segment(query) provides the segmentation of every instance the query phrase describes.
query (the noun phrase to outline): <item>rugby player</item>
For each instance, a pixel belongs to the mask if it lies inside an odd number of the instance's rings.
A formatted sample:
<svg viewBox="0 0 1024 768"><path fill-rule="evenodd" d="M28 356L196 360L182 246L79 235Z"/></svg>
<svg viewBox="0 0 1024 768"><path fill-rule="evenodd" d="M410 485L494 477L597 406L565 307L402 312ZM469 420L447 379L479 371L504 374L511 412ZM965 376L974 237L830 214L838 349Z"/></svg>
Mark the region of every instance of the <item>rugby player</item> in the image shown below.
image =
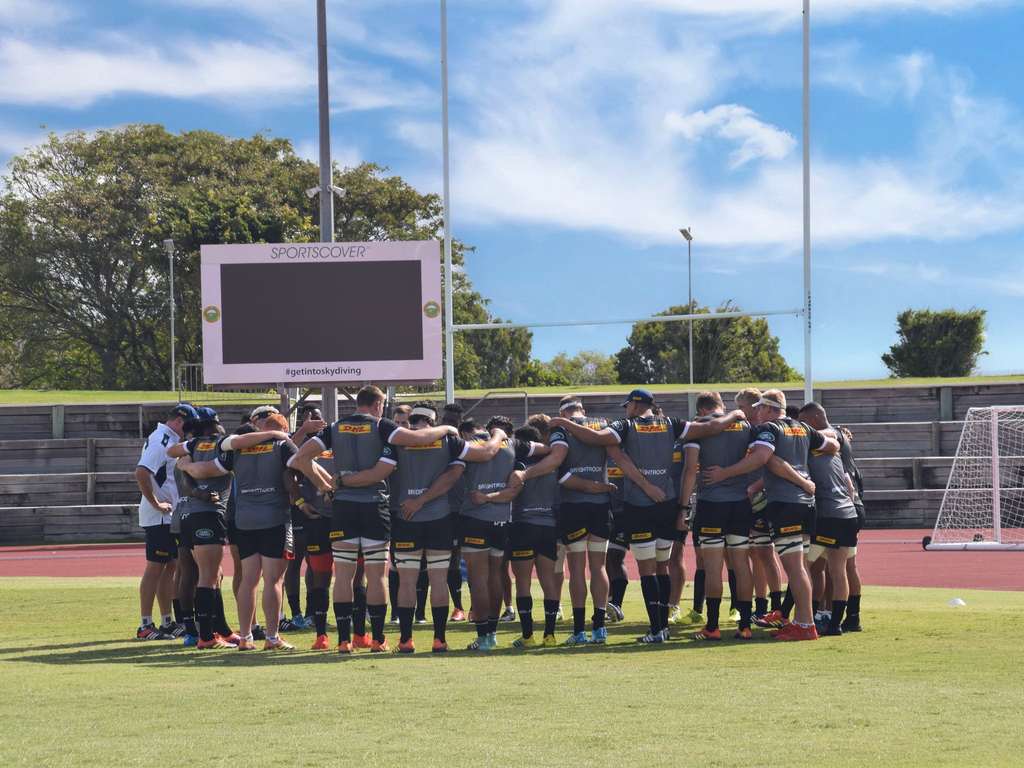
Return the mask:
<svg viewBox="0 0 1024 768"><path fill-rule="evenodd" d="M622 622L625 617L622 609L622 605L629 581L624 562L628 547L627 526L624 513L624 474L610 454L607 459L607 473L609 482L615 486L616 492L611 498L611 529L606 558L606 568L609 580L609 597L606 609L606 622Z"/></svg>
<svg viewBox="0 0 1024 768"><path fill-rule="evenodd" d="M667 601L669 609L668 623L703 624L703 615L693 609L683 617L679 607L686 582L685 545L688 529L688 518L683 521L683 527L676 523L676 537L673 543L669 561L670 593ZM681 496L681 485L684 466L684 451L685 439L680 437L675 442L673 449L673 458L670 473L673 486L673 498L679 500L680 509L684 504L688 511L691 503L689 497L684 500ZM698 575L703 576L703 561L701 556L699 539L695 534L693 540L696 568L694 583L694 593L695 603L698 593ZM703 589L701 580L701 595Z"/></svg>
<svg viewBox="0 0 1024 768"><path fill-rule="evenodd" d="M507 486L516 462L532 457L548 455L548 447L538 442L527 442L509 438L504 440L494 457L487 462L470 464L465 471L468 493L464 501L459 522L459 538L467 568L477 639L468 646L468 650L490 650L497 647L496 632L502 600L502 575L511 509L510 503L516 492ZM484 442L491 437L489 431L497 427L507 434L515 433L511 420L497 415L489 421L485 431L472 435L470 442ZM474 500L473 491L485 494L499 493L498 497L479 502Z"/></svg>
<svg viewBox="0 0 1024 768"><path fill-rule="evenodd" d="M458 544L458 523L459 515L466 493L464 474L453 486L448 494L449 506L453 513L454 544L447 577L447 584L453 609L449 622L461 622L467 620L462 601L463 578L461 549ZM441 424L459 429L463 419L464 409L462 405L456 402L445 404L441 418ZM464 436L460 429L460 436Z"/></svg>
<svg viewBox="0 0 1024 768"><path fill-rule="evenodd" d="M815 502L817 516L816 527L808 557L812 565L825 553L827 560L827 568L832 587L831 612L823 634L831 636L841 635L843 631L859 631L860 579L857 573L856 585L851 585L848 572L856 573L855 558L860 519L856 505L859 498L849 468L855 466L849 441L842 430L829 424L825 410L819 403L811 402L800 409L800 421L837 440L840 446L839 457L814 451L808 462L808 469L816 487ZM849 611L850 621L844 621L844 611ZM851 586L857 586L855 595Z"/></svg>
<svg viewBox="0 0 1024 768"><path fill-rule="evenodd" d="M685 526L692 492L696 489L697 501L693 525L694 537L699 540L704 565L707 620L702 629L694 635L694 639L718 641L721 637L718 625L723 592L722 569L725 559L729 560L735 574L735 586L730 585L738 606L739 618L735 639L752 639L750 625L752 582L747 553L753 514L747 493L745 477L739 476L711 486L702 482L698 472L698 466L729 466L742 460L746 455L750 441L750 424L741 420L730 424L720 435L697 440L689 437L685 443L685 469L680 492L680 511L677 526ZM720 394L711 390L699 393L696 404L699 417L695 423L699 424L724 414L724 406Z"/></svg>
<svg viewBox="0 0 1024 768"><path fill-rule="evenodd" d="M385 639L386 600L385 577L389 541L391 537L387 490L384 480L395 466L394 449L398 446L425 446L454 432L450 427L435 427L413 431L400 427L393 421L382 417L385 399L383 391L374 386L365 386L357 393L355 413L341 418L307 442L291 460L290 466L300 471L315 484L322 494L334 494L331 537L335 566L334 607L339 639L338 652L351 653L353 648L351 635L355 576L361 549L367 581L367 610L372 632L371 653L391 650ZM326 449L332 449L335 474L331 482L325 482L313 460Z"/></svg>
<svg viewBox="0 0 1024 768"><path fill-rule="evenodd" d="M702 438L715 436L743 416L739 411L698 424L674 417L654 416L652 410L655 401L650 391L640 388L632 391L620 405L625 408L625 419L616 421L599 431L563 418L554 419L551 425L565 427L573 436L590 445L621 445L634 466L619 465L626 475L624 511L629 523L630 548L637 562L650 623L649 632L637 640L642 643L659 643L668 640L668 602L670 587L668 565L672 544L676 538L677 500L670 495L673 491L670 473L674 443L680 437Z"/></svg>
<svg viewBox="0 0 1024 768"><path fill-rule="evenodd" d="M448 491L463 475L467 462L486 462L496 454L506 434L497 428L485 443L468 443L459 436L450 434L426 446L397 449L397 488L401 512L394 522L392 538L399 577L398 614L400 625L400 641L395 650L400 653L412 653L415 649L412 636L413 615L418 596L421 562L425 561L429 581L434 634L433 652L447 652L446 627L448 612L447 574L454 538L452 515L448 502ZM413 431L434 427L438 416L436 403L427 400L418 402L411 408L410 425Z"/></svg>
<svg viewBox="0 0 1024 768"><path fill-rule="evenodd" d="M766 390L756 405L760 423L751 432L750 453L742 460L728 467L710 466L701 471L705 480L711 484L742 475L761 466L767 466L764 481L768 502L764 511L772 541L786 572L795 609L794 620L775 632L778 640L817 640L811 605L811 586L805 565L804 544L813 532L814 522L813 485L807 473L807 462L811 450L838 453L838 442L806 425L782 415L785 411L785 395L779 390Z"/></svg>
<svg viewBox="0 0 1024 768"><path fill-rule="evenodd" d="M152 432L146 440L134 475L142 496L139 507L139 523L145 532L146 566L140 584L141 623L137 633L137 639L152 640L172 640L176 626L173 619L172 602L177 581L175 567L176 549L170 529L171 517L178 495L174 481L175 459L168 456L168 449L182 440L187 426L197 418L196 410L189 404L180 404L171 409L169 418ZM155 599L158 603L161 613L161 625L167 628L166 632L156 626L152 613Z"/></svg>

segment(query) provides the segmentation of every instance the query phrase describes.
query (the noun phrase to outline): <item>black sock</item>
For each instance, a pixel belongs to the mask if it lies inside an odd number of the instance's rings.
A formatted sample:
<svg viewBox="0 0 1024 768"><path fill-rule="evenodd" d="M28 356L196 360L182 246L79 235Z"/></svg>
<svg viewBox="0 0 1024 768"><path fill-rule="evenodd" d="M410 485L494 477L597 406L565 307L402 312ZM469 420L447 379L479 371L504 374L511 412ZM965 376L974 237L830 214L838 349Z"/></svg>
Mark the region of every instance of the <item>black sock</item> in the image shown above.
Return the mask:
<svg viewBox="0 0 1024 768"><path fill-rule="evenodd" d="M556 619L558 611L558 600L550 600L544 599L543 604L545 616L544 625L545 626L544 633L544 637L554 635Z"/></svg>
<svg viewBox="0 0 1024 768"><path fill-rule="evenodd" d="M399 606L397 610L400 628L400 642L405 642L411 639L412 635L412 628L415 608L411 607L403 607Z"/></svg>
<svg viewBox="0 0 1024 768"><path fill-rule="evenodd" d="M326 635L327 627L327 616L329 601L329 597L327 588L315 588L307 593L307 599L310 604L306 611L312 610L315 626L317 636Z"/></svg>
<svg viewBox="0 0 1024 768"><path fill-rule="evenodd" d="M573 634L575 635L585 631L586 617L586 609L585 606L581 608L573 607L572 611L573 615Z"/></svg>
<svg viewBox="0 0 1024 768"><path fill-rule="evenodd" d="M334 602L333 606L336 620L339 642L344 642L351 641L351 631L353 607L353 602Z"/></svg>
<svg viewBox="0 0 1024 768"><path fill-rule="evenodd" d="M213 614L213 622L214 630L222 636L226 638L231 636L234 633L226 621L224 609L223 595L220 587L213 590L214 597Z"/></svg>
<svg viewBox="0 0 1024 768"><path fill-rule="evenodd" d="M533 619L532 614L533 600L531 595L527 597L516 597L516 606L522 630L522 636L529 639L533 634Z"/></svg>
<svg viewBox="0 0 1024 768"><path fill-rule="evenodd" d="M763 616L768 612L768 598L756 597L755 600L755 611L758 615Z"/></svg>
<svg viewBox="0 0 1024 768"><path fill-rule="evenodd" d="M771 605L771 611L781 611L783 593L780 591L773 591L769 593Z"/></svg>
<svg viewBox="0 0 1024 768"><path fill-rule="evenodd" d="M740 614L740 618L738 624L738 629L749 629L751 625L752 601L745 601L739 600L737 603L737 608Z"/></svg>
<svg viewBox="0 0 1024 768"><path fill-rule="evenodd" d="M496 633L499 621L499 617L488 617L487 625L487 631L489 634Z"/></svg>
<svg viewBox="0 0 1024 768"><path fill-rule="evenodd" d="M416 597L415 616L417 620L425 619L425 614L428 592L429 579L426 570L420 570L416 586Z"/></svg>
<svg viewBox="0 0 1024 768"><path fill-rule="evenodd" d="M369 619L373 639L379 642L383 642L385 638L384 629L387 613L387 605L382 603L380 604L366 605L366 615Z"/></svg>
<svg viewBox="0 0 1024 768"><path fill-rule="evenodd" d="M706 627L708 631L714 631L718 629L719 617L722 598L706 597L707 616Z"/></svg>
<svg viewBox="0 0 1024 768"><path fill-rule="evenodd" d="M366 616L367 612L366 589L365 585L353 587L354 597L351 612L351 630L354 635L362 636L366 636Z"/></svg>
<svg viewBox="0 0 1024 768"><path fill-rule="evenodd" d="M205 641L212 641L214 637L213 620L214 590L210 588L197 587L195 597L194 603L200 638Z"/></svg>
<svg viewBox="0 0 1024 768"><path fill-rule="evenodd" d="M828 626L828 629L836 629L840 627L843 617L844 612L847 607L847 601L832 600L832 611Z"/></svg>
<svg viewBox="0 0 1024 768"><path fill-rule="evenodd" d="M293 617L301 613L301 602L299 593L287 594L287 601Z"/></svg>
<svg viewBox="0 0 1024 768"><path fill-rule="evenodd" d="M485 619L483 620L475 620L474 623L477 633L478 638L482 638L486 636L488 632L489 621Z"/></svg>
<svg viewBox="0 0 1024 768"><path fill-rule="evenodd" d="M400 580L400 574L396 568L391 568L388 574L388 588L391 619L397 619L398 596Z"/></svg>
<svg viewBox="0 0 1024 768"><path fill-rule="evenodd" d="M787 585L785 596L782 602L781 613L784 619L788 619L790 616L795 604L795 600L792 595L790 588Z"/></svg>
<svg viewBox="0 0 1024 768"><path fill-rule="evenodd" d="M641 588L646 606L650 624L650 631L653 635L661 630L660 617L660 591L657 577L653 575L649 575L640 577Z"/></svg>
<svg viewBox="0 0 1024 768"><path fill-rule="evenodd" d="M706 573L705 569L699 569L695 571L693 579L693 610L698 613L703 614L704 610Z"/></svg>
<svg viewBox="0 0 1024 768"><path fill-rule="evenodd" d="M172 598L172 610L174 618L175 623L179 624L183 624L183 615L181 606L180 601L176 598Z"/></svg>
<svg viewBox="0 0 1024 768"><path fill-rule="evenodd" d="M595 608L592 619L593 625L592 623L593 630L598 630L605 627L606 615L606 608Z"/></svg>
<svg viewBox="0 0 1024 768"><path fill-rule="evenodd" d="M183 612L182 617L182 622L185 628L187 634L193 637L198 637L199 635L198 629L196 625L195 618L194 609L191 611Z"/></svg>
<svg viewBox="0 0 1024 768"><path fill-rule="evenodd" d="M452 603L455 609L464 610L462 602L462 595L463 581L461 567L454 569L449 569L447 575L447 583Z"/></svg>
<svg viewBox="0 0 1024 768"><path fill-rule="evenodd" d="M820 607L820 600L812 600L812 615L815 616L818 614Z"/></svg>
<svg viewBox="0 0 1024 768"><path fill-rule="evenodd" d="M612 580L610 584L611 588L610 602L621 608L629 582L628 577L621 577Z"/></svg>
<svg viewBox="0 0 1024 768"><path fill-rule="evenodd" d="M669 609L668 604L671 592L671 580L670 575L657 575L659 592L660 622L660 629L666 628L668 624Z"/></svg>
<svg viewBox="0 0 1024 768"><path fill-rule="evenodd" d="M859 594L856 595L850 594L847 604L847 617L859 616L860 609L861 595Z"/></svg>
<svg viewBox="0 0 1024 768"><path fill-rule="evenodd" d="M729 569L728 574L728 583L730 591L730 611L731 611L737 608L737 583L735 571Z"/></svg>
<svg viewBox="0 0 1024 768"><path fill-rule="evenodd" d="M306 596L304 616L306 617L313 616L315 612L314 604L316 599L312 597L313 589L307 589Z"/></svg>
<svg viewBox="0 0 1024 768"><path fill-rule="evenodd" d="M443 643L446 642L446 628L448 617L448 605L437 607L431 607L432 616L434 628L434 637Z"/></svg>

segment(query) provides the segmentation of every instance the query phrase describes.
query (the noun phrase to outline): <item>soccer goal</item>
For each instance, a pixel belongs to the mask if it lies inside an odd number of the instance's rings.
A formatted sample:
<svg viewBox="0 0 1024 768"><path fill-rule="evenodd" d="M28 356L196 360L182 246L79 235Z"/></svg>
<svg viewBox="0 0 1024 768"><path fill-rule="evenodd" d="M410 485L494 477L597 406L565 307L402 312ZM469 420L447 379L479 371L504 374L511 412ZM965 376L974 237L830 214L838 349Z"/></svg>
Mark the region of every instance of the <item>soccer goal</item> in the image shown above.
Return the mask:
<svg viewBox="0 0 1024 768"><path fill-rule="evenodd" d="M1024 406L969 408L932 537L925 549L1024 550Z"/></svg>

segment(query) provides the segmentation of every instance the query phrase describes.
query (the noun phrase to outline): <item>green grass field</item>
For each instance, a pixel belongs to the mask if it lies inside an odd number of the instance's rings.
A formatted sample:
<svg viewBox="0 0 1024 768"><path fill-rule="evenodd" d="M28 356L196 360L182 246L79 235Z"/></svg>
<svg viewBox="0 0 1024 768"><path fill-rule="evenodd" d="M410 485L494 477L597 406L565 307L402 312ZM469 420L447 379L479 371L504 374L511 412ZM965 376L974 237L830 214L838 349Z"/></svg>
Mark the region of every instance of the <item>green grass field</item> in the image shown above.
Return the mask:
<svg viewBox="0 0 1024 768"><path fill-rule="evenodd" d="M178 393L169 391L126 391L120 392L96 390L0 390L0 405L26 405L60 403L155 402L177 401ZM814 388L861 387L936 386L1014 382L1024 380L1024 374L1003 376L985 376L961 378L918 378L815 382ZM685 384L639 385L622 384L575 387L567 388L579 393L628 391L634 386L646 386L653 391L679 391L711 389L728 390L737 390L748 386L790 388L803 386L802 381L766 383L734 383L702 384L691 387ZM565 393L567 387L533 387L528 390L531 395ZM483 397L488 390L458 390L456 394L461 397ZM276 396L269 393L265 399L269 402L276 401ZM443 399L443 392L432 394ZM254 402L254 397L245 402Z"/></svg>
<svg viewBox="0 0 1024 768"><path fill-rule="evenodd" d="M134 633L137 582L133 579L0 579L3 638L0 642L0 765L166 766L403 765L496 765L917 766L1018 765L1024 744L1020 723L1024 707L1024 594L1001 592L960 592L968 606L948 608L949 590L873 588L864 597L864 632L810 643L778 644L761 632L753 643L708 644L675 639L663 647L640 647L632 641L641 631L638 586L631 585L626 604L627 623L611 627L612 642L607 647L518 651L509 647L517 625L501 625L501 649L482 656L459 650L442 657L420 652L413 656L356 654L353 658L309 650L311 632L288 635L301 649L290 653L198 652L173 643L128 640ZM464 648L472 627L455 624L448 633L452 648ZM417 628L418 647L429 648L430 626Z"/></svg>

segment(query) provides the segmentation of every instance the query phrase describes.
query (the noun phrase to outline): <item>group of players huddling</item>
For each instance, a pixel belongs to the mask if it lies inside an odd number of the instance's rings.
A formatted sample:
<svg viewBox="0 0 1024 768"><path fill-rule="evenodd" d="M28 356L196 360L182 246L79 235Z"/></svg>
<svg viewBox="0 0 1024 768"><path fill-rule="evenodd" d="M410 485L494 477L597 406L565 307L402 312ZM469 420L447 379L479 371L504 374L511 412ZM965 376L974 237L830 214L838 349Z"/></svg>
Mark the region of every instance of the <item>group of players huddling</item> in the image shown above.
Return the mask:
<svg viewBox="0 0 1024 768"><path fill-rule="evenodd" d="M424 623L427 591L434 628L433 652L447 652L446 623L465 620L461 599L464 558L477 637L467 649L483 652L498 647L497 625L518 615L521 631L513 647L605 644L608 622L623 621L622 602L628 583L624 561L627 549L636 561L650 628L637 642L656 645L670 640L670 623L700 626L693 639L719 642L724 566L728 571L736 640L753 639L752 626L767 628L780 641L808 640L860 630L860 583L854 555L863 514L848 433L829 424L823 407L810 402L791 418L782 391L746 389L735 395L738 408L727 413L718 392L700 392L695 421L662 415L648 389L634 389L622 403L624 418L609 423L587 416L581 396L562 397L557 419L537 414L521 427L498 415L483 426L454 403L439 408L429 400L397 408L393 419L384 418L385 395L369 385L356 396L355 412L327 425L314 407L302 410L299 429L290 436L286 419L269 405L255 409L248 424L226 436L213 409L178 405L149 440L139 467L157 475L154 443L159 437L175 481L177 504L162 502L158 513L172 513L169 522L147 526L147 560L170 560L176 545L179 575L174 620L165 612L160 628L145 614L137 636L153 640L184 636L186 647L254 649L294 649L278 633L311 625L317 631L313 650L329 650L328 613L332 602L340 653L391 651L385 635L389 560L392 614L400 625L396 653L413 653L413 621ZM240 632L230 629L219 587L225 545L230 543ZM683 553L688 530L697 554L693 609L685 614L678 608L685 579ZM573 631L561 644L555 635L567 562ZM542 591L543 633L534 634L533 575ZM298 581L302 561L306 561L306 615L299 612ZM265 632L256 621L258 590L262 578ZM286 572L291 621L281 611ZM145 507L158 501L142 479ZM586 633L588 592L592 600L591 632ZM789 581L783 598L779 562Z"/></svg>

